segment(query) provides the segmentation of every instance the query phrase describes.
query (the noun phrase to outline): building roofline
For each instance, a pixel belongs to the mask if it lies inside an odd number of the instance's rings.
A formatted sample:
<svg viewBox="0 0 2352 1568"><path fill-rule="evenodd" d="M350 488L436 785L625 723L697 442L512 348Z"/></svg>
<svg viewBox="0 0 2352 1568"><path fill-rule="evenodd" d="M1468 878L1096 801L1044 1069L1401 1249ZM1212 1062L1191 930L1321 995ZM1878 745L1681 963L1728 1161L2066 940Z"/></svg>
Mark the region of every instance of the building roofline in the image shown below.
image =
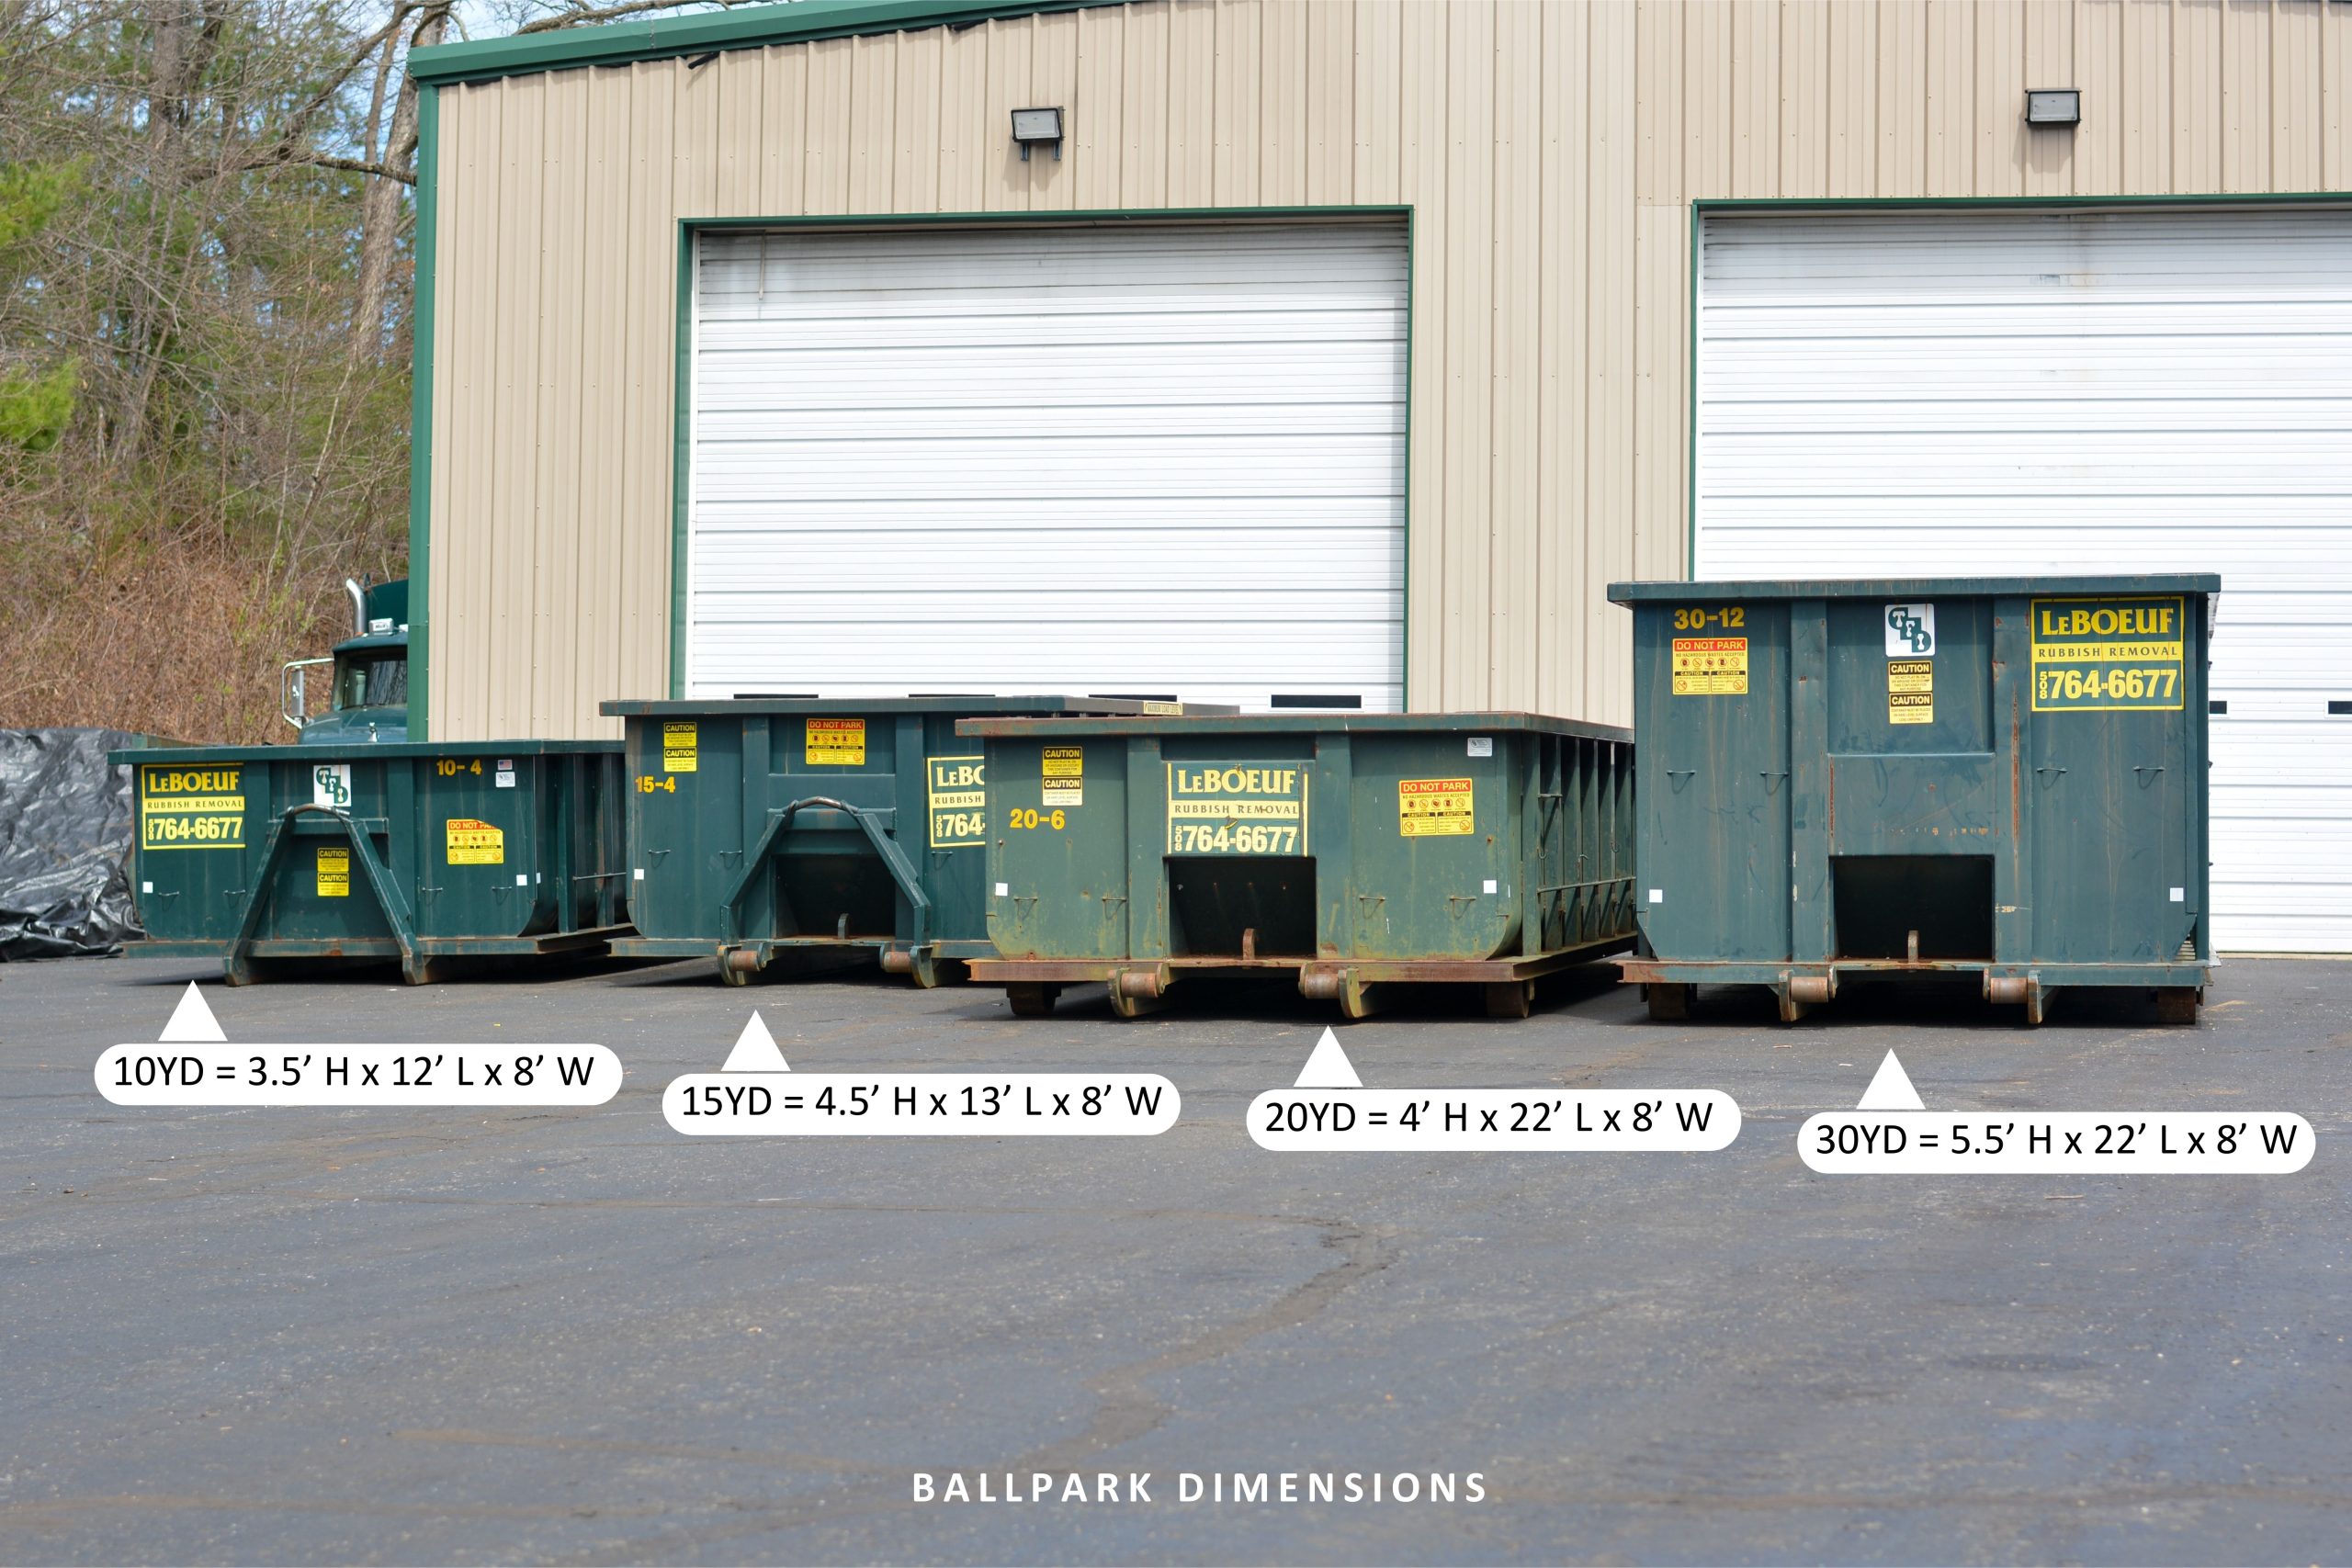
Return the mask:
<svg viewBox="0 0 2352 1568"><path fill-rule="evenodd" d="M993 18L1071 11L1123 3L1126 0L797 0L788 3L432 46L413 51L408 71L420 84L441 85L598 65L605 66L786 43L952 26L970 27Z"/></svg>

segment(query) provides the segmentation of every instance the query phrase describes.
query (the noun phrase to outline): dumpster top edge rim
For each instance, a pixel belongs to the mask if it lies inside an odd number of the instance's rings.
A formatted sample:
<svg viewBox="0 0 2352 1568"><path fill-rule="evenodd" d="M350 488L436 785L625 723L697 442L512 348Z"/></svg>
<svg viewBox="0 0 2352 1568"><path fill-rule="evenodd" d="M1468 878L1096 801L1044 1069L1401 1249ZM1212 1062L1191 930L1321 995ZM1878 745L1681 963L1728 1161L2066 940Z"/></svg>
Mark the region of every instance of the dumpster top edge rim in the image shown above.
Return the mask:
<svg viewBox="0 0 2352 1568"><path fill-rule="evenodd" d="M1452 735L1480 731L1555 733L1632 744L1632 729L1524 712L1476 711L1464 713L1263 713L1221 716L1148 716L1060 718L989 717L961 720L956 734L984 738L1037 736L1243 735L1293 733L1365 733L1430 731Z"/></svg>
<svg viewBox="0 0 2352 1568"><path fill-rule="evenodd" d="M1047 695L859 698L784 698L609 699L600 703L600 713L608 716L714 716L811 714L922 714L1008 716L1023 714L1114 717L1149 716L1146 701ZM1186 712L1198 716L1228 716L1239 711L1228 705L1189 704Z"/></svg>
<svg viewBox="0 0 2352 1568"><path fill-rule="evenodd" d="M199 762L203 760L344 761L373 757L393 759L485 755L528 756L598 754L621 755L625 748L622 740L510 739L500 740L353 742L335 744L226 744L219 746L191 743L163 747L127 748L108 752L109 764L128 765L150 761Z"/></svg>
<svg viewBox="0 0 2352 1568"><path fill-rule="evenodd" d="M2034 577L1902 577L1837 579L1736 580L1652 580L1611 582L1607 596L1613 603L1628 604L1669 600L1692 600L1971 596L1974 597L2174 592L2216 594L2222 591L2222 578L2212 572L2107 576L2077 575Z"/></svg>

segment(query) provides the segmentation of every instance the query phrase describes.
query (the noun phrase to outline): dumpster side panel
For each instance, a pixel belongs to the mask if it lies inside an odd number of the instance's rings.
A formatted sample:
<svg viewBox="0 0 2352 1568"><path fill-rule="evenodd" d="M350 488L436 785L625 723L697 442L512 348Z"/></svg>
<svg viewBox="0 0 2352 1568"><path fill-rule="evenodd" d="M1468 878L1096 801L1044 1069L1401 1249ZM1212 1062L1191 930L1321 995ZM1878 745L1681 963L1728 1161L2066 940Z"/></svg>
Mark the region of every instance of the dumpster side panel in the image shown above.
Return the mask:
<svg viewBox="0 0 2352 1568"><path fill-rule="evenodd" d="M1116 958L1128 954L1130 941L1127 745L1119 739L1046 741L1018 739L990 741L987 748L989 810L988 933L998 953L1008 957ZM1159 846L1147 844L1156 862Z"/></svg>
<svg viewBox="0 0 2352 1568"><path fill-rule="evenodd" d="M2030 602L2024 658L2033 671L2034 701L2027 728L2030 852L2035 911L2033 957L2052 961L2159 963L2206 952L2201 931L2205 901L2202 795L2205 696L2205 604L2197 595L2042 597ZM2100 637L2095 626L2100 611L2149 614L2170 624L2144 637ZM2065 636L2077 614L2091 615L2095 627L2081 640ZM2120 671L2125 690L2110 697L2104 687ZM2052 653L2095 653L2088 661L2048 658ZM2096 671L2101 691L2084 691L2085 678ZM2109 657L2118 644L2127 657Z"/></svg>
<svg viewBox="0 0 2352 1568"><path fill-rule="evenodd" d="M1787 604L1738 604L1706 596L1707 584L1694 583L1688 600L1635 606L1635 709L1643 718L1635 761L1641 828L1636 912L1650 950L1661 957L1786 959L1791 942L1790 823L1792 797L1789 751L1791 609Z"/></svg>
<svg viewBox="0 0 2352 1568"><path fill-rule="evenodd" d="M738 718L698 715L687 720L630 720L626 728L630 858L629 906L632 921L646 937L708 939L718 932L726 882L740 871L744 852L745 723Z"/></svg>
<svg viewBox="0 0 2352 1568"><path fill-rule="evenodd" d="M250 885L271 822L272 783L267 765L249 761L209 757L193 747L164 761L141 761L134 766L134 793L138 819L134 840L133 881L142 924L151 941L211 940L225 918L234 929L234 908Z"/></svg>
<svg viewBox="0 0 2352 1568"><path fill-rule="evenodd" d="M1343 860L1317 869L1351 881L1358 916L1348 956L1374 959L1483 959L1519 950L1521 911L1527 890L1521 845L1531 738L1523 734L1469 735L1442 730L1353 736L1352 866Z"/></svg>

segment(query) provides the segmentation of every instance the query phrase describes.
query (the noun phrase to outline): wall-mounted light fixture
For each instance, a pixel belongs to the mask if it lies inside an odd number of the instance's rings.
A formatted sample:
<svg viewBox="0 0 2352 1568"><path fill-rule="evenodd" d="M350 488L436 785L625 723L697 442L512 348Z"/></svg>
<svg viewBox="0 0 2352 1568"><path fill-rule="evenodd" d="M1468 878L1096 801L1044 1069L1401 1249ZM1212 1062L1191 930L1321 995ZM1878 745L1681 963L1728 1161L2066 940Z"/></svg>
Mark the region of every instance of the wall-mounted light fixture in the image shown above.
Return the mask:
<svg viewBox="0 0 2352 1568"><path fill-rule="evenodd" d="M1016 108L1012 111L1012 139L1020 148L1022 160L1029 161L1033 145L1052 144L1057 161L1060 160L1063 137L1063 111L1059 107Z"/></svg>
<svg viewBox="0 0 2352 1568"><path fill-rule="evenodd" d="M2070 127L2080 123L2080 92L2076 89L2028 90L2026 96L2026 122L2034 126Z"/></svg>

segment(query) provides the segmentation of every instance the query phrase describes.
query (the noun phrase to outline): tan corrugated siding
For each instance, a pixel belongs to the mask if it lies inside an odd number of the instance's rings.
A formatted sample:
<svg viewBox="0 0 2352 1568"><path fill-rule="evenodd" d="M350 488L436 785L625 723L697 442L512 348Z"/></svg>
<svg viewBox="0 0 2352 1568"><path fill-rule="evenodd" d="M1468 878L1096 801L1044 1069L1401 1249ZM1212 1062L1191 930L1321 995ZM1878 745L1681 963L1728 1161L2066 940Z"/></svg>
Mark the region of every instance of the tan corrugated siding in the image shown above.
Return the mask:
<svg viewBox="0 0 2352 1568"><path fill-rule="evenodd" d="M441 737L613 734L596 702L668 692L678 221L687 218L1316 205L1410 205L1414 217L1408 666L1415 705L1523 705L1616 721L1629 713L1624 622L1604 601L1612 576L1679 574L1686 540L1690 201L1696 198L2045 196L2330 190L2352 186L2352 10L2316 0L1663 0L1581 6L1535 0L1148 0L1126 6L725 53L697 68L680 59L529 76L442 90L431 505L432 711ZM1021 161L1008 135L1012 108L1059 103L1070 119L1065 155ZM2071 133L2022 124L2027 86L2080 87L2086 123Z"/></svg>

